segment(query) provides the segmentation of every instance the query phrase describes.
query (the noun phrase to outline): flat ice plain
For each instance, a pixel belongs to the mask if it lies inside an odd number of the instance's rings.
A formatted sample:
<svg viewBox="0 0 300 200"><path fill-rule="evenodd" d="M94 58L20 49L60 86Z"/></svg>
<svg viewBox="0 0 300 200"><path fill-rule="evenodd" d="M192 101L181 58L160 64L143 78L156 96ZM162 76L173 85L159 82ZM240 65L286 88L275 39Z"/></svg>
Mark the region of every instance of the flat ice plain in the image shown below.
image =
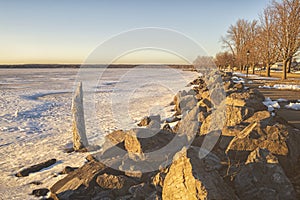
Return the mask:
<svg viewBox="0 0 300 200"><path fill-rule="evenodd" d="M0 181L0 199L35 199L29 195L33 189L49 187L65 175L57 175L65 166L80 167L85 161L86 153L64 153L63 149L67 146L72 144L71 123L71 102L76 80L78 79L78 69L0 69ZM135 126L141 118L150 114L161 114L162 118L168 118L172 113L170 103L177 91L184 89L189 90L185 86L197 76L195 72L184 71L176 69L145 69L141 68L119 69L90 69L84 78L84 84L89 87L85 94L92 94L93 108L89 104L85 105L85 112L89 142L100 145L105 134L117 129L127 129ZM59 160L56 164L39 172L31 174L27 177L18 178L14 176L19 170L53 158ZM95 81L89 78L89 73L93 79L99 71L101 75L94 86ZM42 185L29 184L33 181L42 181ZM94 118L89 118L92 112Z"/></svg>

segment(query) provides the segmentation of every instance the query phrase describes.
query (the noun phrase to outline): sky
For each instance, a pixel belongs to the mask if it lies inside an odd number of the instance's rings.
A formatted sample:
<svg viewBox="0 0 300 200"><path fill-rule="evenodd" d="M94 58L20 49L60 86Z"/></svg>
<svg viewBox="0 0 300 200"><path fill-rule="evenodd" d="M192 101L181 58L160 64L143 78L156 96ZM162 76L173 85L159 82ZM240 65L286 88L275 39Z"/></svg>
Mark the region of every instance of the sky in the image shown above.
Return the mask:
<svg viewBox="0 0 300 200"><path fill-rule="evenodd" d="M251 20L257 19L270 0L254 0L250 1L234 0L192 0L188 1L168 0L118 0L22 0L0 0L0 64L14 64L35 63L39 64L50 63L80 63L85 62L91 53L100 45L121 33L134 29L146 27L156 27L175 31L183 34L201 45L207 54L212 56L223 50L220 41L220 37L226 34L226 30L240 18ZM168 62L181 63L180 59L176 60L175 56L165 52L161 54L153 51L143 51L136 51L118 58L116 62L123 63L158 62ZM114 43L111 49L119 48L121 44ZM134 38L130 39L134 42Z"/></svg>

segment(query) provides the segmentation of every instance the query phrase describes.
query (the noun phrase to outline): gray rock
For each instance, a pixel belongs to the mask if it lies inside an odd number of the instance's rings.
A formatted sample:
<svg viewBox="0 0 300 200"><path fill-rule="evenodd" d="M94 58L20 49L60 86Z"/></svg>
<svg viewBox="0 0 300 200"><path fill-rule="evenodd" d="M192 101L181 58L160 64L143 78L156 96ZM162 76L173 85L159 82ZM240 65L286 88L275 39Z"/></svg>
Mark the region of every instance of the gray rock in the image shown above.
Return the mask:
<svg viewBox="0 0 300 200"><path fill-rule="evenodd" d="M37 196L35 197L39 197L46 196L48 194L49 190L50 189L44 188L40 188L42 189L36 189L32 191L32 195Z"/></svg>
<svg viewBox="0 0 300 200"><path fill-rule="evenodd" d="M50 159L50 160L34 165L24 169L17 173L15 176L19 177L23 177L27 176L31 173L37 172L45 168L49 167L54 164L55 164L57 160L55 159Z"/></svg>
<svg viewBox="0 0 300 200"><path fill-rule="evenodd" d="M159 129L160 127L161 119L160 115L152 115L154 116L145 117L136 125L141 126L147 126L147 128L152 128L156 129L154 128Z"/></svg>
<svg viewBox="0 0 300 200"><path fill-rule="evenodd" d="M227 153L229 150L238 151L254 151L258 146L262 149L268 149L272 154L286 156L289 154L289 150L288 145L289 141L288 139L290 136L286 129L283 125L279 125L279 124L271 126L267 126L263 129L258 122L253 122L247 127L232 140L229 145L226 151ZM249 137L254 131L259 137ZM290 154L295 154L294 149ZM290 145L289 144L290 148L295 145Z"/></svg>
<svg viewBox="0 0 300 200"><path fill-rule="evenodd" d="M107 167L101 163L93 161L91 161L86 164L80 168L73 172L69 174L64 178L55 183L50 189L52 198L57 199L64 200L71 199L77 195L78 194L85 195L88 199L90 194L87 193L88 189L92 187L96 184L94 180L95 180L98 175L98 174L107 172Z"/></svg>
<svg viewBox="0 0 300 200"><path fill-rule="evenodd" d="M267 163L278 164L279 163L277 157L271 154L268 149L264 149L258 148L256 149L250 153L247 159L246 164L253 163L259 163L259 162L263 163Z"/></svg>
<svg viewBox="0 0 300 200"><path fill-rule="evenodd" d="M254 109L249 107L245 107L229 106L230 105L226 106L226 120L225 125L228 126L234 126L240 123L246 119L252 116L254 112Z"/></svg>
<svg viewBox="0 0 300 200"><path fill-rule="evenodd" d="M180 99L179 105L179 109L180 113L184 114L184 112L191 110L197 105L197 101L195 97L192 95L188 95L183 97Z"/></svg>
<svg viewBox="0 0 300 200"><path fill-rule="evenodd" d="M115 196L123 196L127 194L129 194L129 188L134 185L138 183L137 182L130 178L123 175L119 175L119 176L103 173L105 174L98 175L96 179L96 183L102 188L106 190L112 190L112 192L114 195Z"/></svg>
<svg viewBox="0 0 300 200"><path fill-rule="evenodd" d="M159 121L153 120L151 120L149 124L148 123L147 128L157 130L159 130L161 125Z"/></svg>
<svg viewBox="0 0 300 200"><path fill-rule="evenodd" d="M186 150L183 150L175 156L172 164L164 180L162 194L162 199L179 200L202 199L238 199L231 188L227 185L226 185L221 177L216 171L212 170L206 171L206 168L204 162L198 158L198 153L192 150L188 150L192 152L188 153L187 154Z"/></svg>
<svg viewBox="0 0 300 200"><path fill-rule="evenodd" d="M73 167L67 166L58 174L68 174L76 170L77 169L79 168L77 167Z"/></svg>
<svg viewBox="0 0 300 200"><path fill-rule="evenodd" d="M198 116L199 111L198 107L194 107L192 110L187 113L186 114L178 123L177 127L175 127L174 131L179 134L186 135L188 139L192 139L197 135L199 131L199 127Z"/></svg>
<svg viewBox="0 0 300 200"><path fill-rule="evenodd" d="M242 167L235 178L234 182L235 188L240 199L250 200L255 199L261 200L270 199L296 199L295 192L291 183L280 166L279 164L274 164L262 162L256 163L250 163Z"/></svg>
<svg viewBox="0 0 300 200"><path fill-rule="evenodd" d="M229 144L225 152L227 154L231 147L237 140L246 138L253 130L257 125L257 122L254 122L250 124L234 137Z"/></svg>
<svg viewBox="0 0 300 200"><path fill-rule="evenodd" d="M145 117L136 125L141 126L145 126L149 125L150 121L151 121L150 117Z"/></svg>

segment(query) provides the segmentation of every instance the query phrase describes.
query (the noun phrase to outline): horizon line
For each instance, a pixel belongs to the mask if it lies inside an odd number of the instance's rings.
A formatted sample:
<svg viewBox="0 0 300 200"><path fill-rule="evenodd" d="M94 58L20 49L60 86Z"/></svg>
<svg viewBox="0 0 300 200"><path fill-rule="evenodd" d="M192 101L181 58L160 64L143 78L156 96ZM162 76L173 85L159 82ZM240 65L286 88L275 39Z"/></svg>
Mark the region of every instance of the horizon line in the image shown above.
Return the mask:
<svg viewBox="0 0 300 200"><path fill-rule="evenodd" d="M194 64L182 63L114 63L110 64L100 63L0 63L0 66L7 65L192 65Z"/></svg>

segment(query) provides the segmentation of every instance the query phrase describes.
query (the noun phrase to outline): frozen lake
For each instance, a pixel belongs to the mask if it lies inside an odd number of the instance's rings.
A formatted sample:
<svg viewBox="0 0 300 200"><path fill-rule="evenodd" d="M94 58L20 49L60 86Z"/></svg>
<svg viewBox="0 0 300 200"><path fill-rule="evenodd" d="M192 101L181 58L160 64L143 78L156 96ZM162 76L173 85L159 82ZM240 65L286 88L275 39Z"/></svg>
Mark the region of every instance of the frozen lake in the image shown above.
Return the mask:
<svg viewBox="0 0 300 200"><path fill-rule="evenodd" d="M62 151L65 146L71 144L72 137L71 132L71 99L77 80L83 80L85 108L85 113L88 137L90 142L101 145L104 135L116 129L128 129L134 127L141 118L150 114L159 114L164 118L172 114L169 104L177 91L184 89L189 90L186 86L188 82L197 77L197 73L166 68L162 69L129 68L131 69L88 69L80 72L76 69L0 69L0 154L1 158L0 165L0 193L2 199L34 199L28 195L34 189L48 187L64 176L56 174L66 166L78 167L84 163L86 154L80 153L67 154ZM55 157L59 161L49 169L35 173L23 178L18 178L14 176L16 172L25 167L41 162ZM40 181L44 184L37 186L29 183L33 181Z"/></svg>

